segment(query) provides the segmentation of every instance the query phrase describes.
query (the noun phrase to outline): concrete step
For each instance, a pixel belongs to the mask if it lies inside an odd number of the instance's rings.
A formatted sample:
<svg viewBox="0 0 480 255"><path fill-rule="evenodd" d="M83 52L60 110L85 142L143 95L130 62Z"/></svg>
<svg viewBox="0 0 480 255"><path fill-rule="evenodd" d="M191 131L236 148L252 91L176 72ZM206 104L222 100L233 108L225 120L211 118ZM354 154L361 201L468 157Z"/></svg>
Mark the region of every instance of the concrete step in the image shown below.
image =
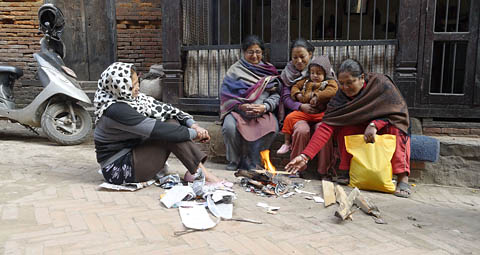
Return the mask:
<svg viewBox="0 0 480 255"><path fill-rule="evenodd" d="M96 90L98 85L97 86L97 81L79 81L80 85L81 86L83 90L94 90L94 91Z"/></svg>
<svg viewBox="0 0 480 255"><path fill-rule="evenodd" d="M418 162L412 161L411 168L411 179L424 183L428 183L475 188L480 188L480 139L477 138L467 137L435 136L440 142L440 156L438 161L433 163L429 162Z"/></svg>
<svg viewBox="0 0 480 255"><path fill-rule="evenodd" d="M435 136L440 142L440 156L438 162L425 162L411 161L411 172L410 179L414 182L426 183L476 188L480 188L480 139L476 138L466 137ZM211 142L204 144L200 144L203 151L209 155L209 160L218 163L227 163L225 157L225 147L221 131L221 127L218 122L206 121L197 121L198 124L208 130L211 137ZM279 149L284 140L280 132L277 136L270 149L270 156L273 163L278 169L282 169L289 161L289 155L278 155L274 152ZM314 164L309 164L309 171L315 172Z"/></svg>

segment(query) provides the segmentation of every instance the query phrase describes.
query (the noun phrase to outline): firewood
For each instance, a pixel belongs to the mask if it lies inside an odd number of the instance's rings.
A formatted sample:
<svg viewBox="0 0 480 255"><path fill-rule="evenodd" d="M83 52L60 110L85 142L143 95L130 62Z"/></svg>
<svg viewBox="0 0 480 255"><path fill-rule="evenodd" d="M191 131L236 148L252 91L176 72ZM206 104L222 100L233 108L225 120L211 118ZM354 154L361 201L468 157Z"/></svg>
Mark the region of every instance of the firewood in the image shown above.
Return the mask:
<svg viewBox="0 0 480 255"><path fill-rule="evenodd" d="M380 216L380 213L378 207L369 200L365 198L362 194L359 194L355 199L354 204L358 206L361 210L367 214L372 215L378 217Z"/></svg>
<svg viewBox="0 0 480 255"><path fill-rule="evenodd" d="M254 186L255 188L262 189L264 186L261 182L250 179L248 179L248 183Z"/></svg>
<svg viewBox="0 0 480 255"><path fill-rule="evenodd" d="M324 203L324 206L327 207L332 204L335 204L336 202L334 186L333 182L322 180L322 187Z"/></svg>
<svg viewBox="0 0 480 255"><path fill-rule="evenodd" d="M263 173L258 173L254 171L243 170L239 170L233 174L237 177L244 177L258 181L263 182L271 182L271 177L270 177Z"/></svg>
<svg viewBox="0 0 480 255"><path fill-rule="evenodd" d="M290 175L291 173L287 171L275 171L275 174L280 175ZM255 170L255 172L260 173L271 173L266 170Z"/></svg>
<svg viewBox="0 0 480 255"><path fill-rule="evenodd" d="M344 220L350 216L351 216L354 211L352 211L352 206L356 197L360 194L360 192L358 188L353 189L350 193L348 197L347 197L345 192L343 188L337 184L336 189L336 198L339 203L339 207L335 213L335 215L343 220Z"/></svg>

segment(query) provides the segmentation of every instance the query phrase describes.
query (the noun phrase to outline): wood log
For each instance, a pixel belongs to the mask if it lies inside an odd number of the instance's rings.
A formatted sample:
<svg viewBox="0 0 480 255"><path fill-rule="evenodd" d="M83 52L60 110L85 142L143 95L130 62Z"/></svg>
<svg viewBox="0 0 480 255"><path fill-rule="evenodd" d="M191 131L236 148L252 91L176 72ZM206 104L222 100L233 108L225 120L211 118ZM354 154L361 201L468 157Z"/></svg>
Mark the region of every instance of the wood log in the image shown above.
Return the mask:
<svg viewBox="0 0 480 255"><path fill-rule="evenodd" d="M250 179L248 179L248 183L254 186L255 188L262 189L264 186L261 182Z"/></svg>
<svg viewBox="0 0 480 255"><path fill-rule="evenodd" d="M290 175L291 173L287 171L275 171L275 174L280 175ZM260 173L271 173L266 170L255 170L255 172Z"/></svg>
<svg viewBox="0 0 480 255"><path fill-rule="evenodd" d="M367 214L372 215L378 217L380 217L380 213L378 207L369 200L365 198L362 194L359 194L355 199L354 204L358 206L361 210Z"/></svg>
<svg viewBox="0 0 480 255"><path fill-rule="evenodd" d="M335 217L336 216L344 220L349 217L353 214L354 210L352 210L352 206L354 202L356 197L360 194L360 192L358 188L353 189L350 193L348 197L347 197L345 192L343 188L337 184L336 189L336 194L339 194L335 197L339 203L339 207L335 213Z"/></svg>
<svg viewBox="0 0 480 255"><path fill-rule="evenodd" d="M270 182L272 181L271 177L268 176L264 173L258 173L254 171L243 170L239 170L233 174L237 177L244 177L258 181L263 182Z"/></svg>
<svg viewBox="0 0 480 255"><path fill-rule="evenodd" d="M372 215L375 221L375 223L380 224L387 224L384 219L383 219L377 206L371 201L366 198L361 194L355 198L354 204L358 206L362 211L369 215Z"/></svg>
<svg viewBox="0 0 480 255"><path fill-rule="evenodd" d="M322 180L322 187L324 203L324 206L327 207L332 204L335 204L336 202L335 191L333 182Z"/></svg>

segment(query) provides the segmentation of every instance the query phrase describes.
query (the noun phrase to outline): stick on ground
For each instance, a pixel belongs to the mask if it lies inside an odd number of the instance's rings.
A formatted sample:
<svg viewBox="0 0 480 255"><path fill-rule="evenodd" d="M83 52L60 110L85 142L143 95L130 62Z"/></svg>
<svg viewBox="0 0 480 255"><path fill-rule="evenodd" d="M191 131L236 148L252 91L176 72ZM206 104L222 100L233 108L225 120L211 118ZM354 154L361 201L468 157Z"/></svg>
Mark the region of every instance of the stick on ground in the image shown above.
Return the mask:
<svg viewBox="0 0 480 255"><path fill-rule="evenodd" d="M322 187L324 202L325 207L327 207L332 204L335 204L336 202L334 186L333 182L322 180Z"/></svg>

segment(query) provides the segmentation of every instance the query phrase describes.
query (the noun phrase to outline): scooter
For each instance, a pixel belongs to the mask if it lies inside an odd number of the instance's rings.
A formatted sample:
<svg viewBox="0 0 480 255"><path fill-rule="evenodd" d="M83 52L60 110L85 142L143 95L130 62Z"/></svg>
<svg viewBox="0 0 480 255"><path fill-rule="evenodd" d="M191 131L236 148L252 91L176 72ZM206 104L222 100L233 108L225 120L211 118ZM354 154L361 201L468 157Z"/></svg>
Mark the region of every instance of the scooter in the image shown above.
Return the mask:
<svg viewBox="0 0 480 255"><path fill-rule="evenodd" d="M91 105L91 101L81 88L74 71L64 65L63 59L66 53L65 46L60 37L65 25L63 14L60 9L51 4L45 4L40 7L38 14L41 33L45 36L40 40L41 48L40 52L33 54L34 58L38 64L37 75L43 89L30 104L21 109L16 109L14 101L13 88L15 81L23 75L23 71L17 67L9 66L0 66L0 119L7 120L21 124L38 134L32 127L41 127L44 132L49 139L61 145L75 145L84 142L88 137L92 129L92 119L87 111L79 102Z"/></svg>

